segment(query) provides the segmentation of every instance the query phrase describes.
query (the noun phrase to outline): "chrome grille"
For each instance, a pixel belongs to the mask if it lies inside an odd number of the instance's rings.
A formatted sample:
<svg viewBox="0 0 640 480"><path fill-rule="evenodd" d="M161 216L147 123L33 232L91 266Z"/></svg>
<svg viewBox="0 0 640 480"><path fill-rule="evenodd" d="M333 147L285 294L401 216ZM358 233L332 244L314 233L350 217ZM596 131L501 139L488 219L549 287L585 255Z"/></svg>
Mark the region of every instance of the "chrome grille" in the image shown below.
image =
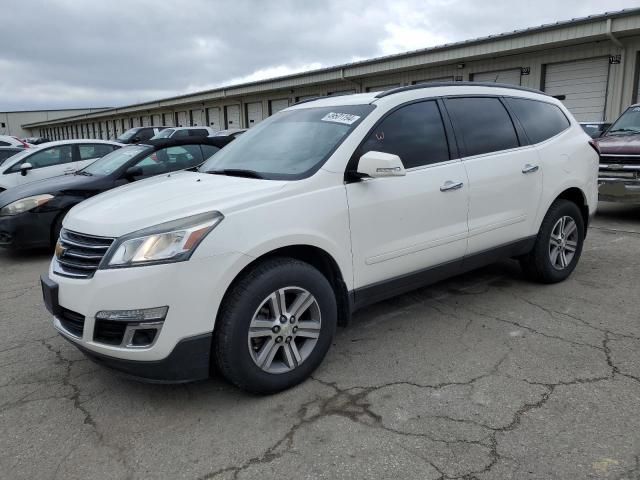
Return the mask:
<svg viewBox="0 0 640 480"><path fill-rule="evenodd" d="M104 256L114 240L113 238L100 237L82 234L63 229L60 234L56 250L54 266L54 273L73 278L89 278L93 276Z"/></svg>
<svg viewBox="0 0 640 480"><path fill-rule="evenodd" d="M640 165L640 156L626 155L611 155L603 154L600 156L600 160L601 168L604 164L605 168L611 166L618 166L618 165L627 167Z"/></svg>

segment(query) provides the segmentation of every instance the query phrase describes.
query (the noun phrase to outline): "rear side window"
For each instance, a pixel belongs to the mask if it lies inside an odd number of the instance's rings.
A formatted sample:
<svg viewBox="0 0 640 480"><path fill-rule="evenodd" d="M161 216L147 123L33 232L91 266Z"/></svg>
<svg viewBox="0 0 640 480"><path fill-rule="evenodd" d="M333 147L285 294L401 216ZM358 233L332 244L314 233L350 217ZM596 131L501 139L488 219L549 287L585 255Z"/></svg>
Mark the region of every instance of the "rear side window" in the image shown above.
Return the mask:
<svg viewBox="0 0 640 480"><path fill-rule="evenodd" d="M454 119L457 134L461 135L465 148L465 156L470 156L505 150L518 147L519 143L513 123L506 109L499 99L487 97L471 97L467 98L457 98L447 99L446 104L448 111Z"/></svg>
<svg viewBox="0 0 640 480"><path fill-rule="evenodd" d="M507 98L506 100L523 127L531 143L538 143L548 139L558 134L568 128L570 124L568 120L560 108L552 104L533 100L518 98Z"/></svg>
<svg viewBox="0 0 640 480"><path fill-rule="evenodd" d="M154 129L152 128L146 128L140 130L137 135L140 139L140 141L145 141L151 139L154 135Z"/></svg>
<svg viewBox="0 0 640 480"><path fill-rule="evenodd" d="M106 155L114 150L114 146L106 144L84 144L78 146L79 150L80 160L86 160L91 159L100 158Z"/></svg>
<svg viewBox="0 0 640 480"><path fill-rule="evenodd" d="M202 153L199 145L186 145L164 148L153 153L136 163L136 166L141 168L142 172L142 176L149 176L161 174L194 167L200 165L203 161Z"/></svg>
<svg viewBox="0 0 640 480"><path fill-rule="evenodd" d="M189 130L187 129L183 129L179 130L175 130L175 132L172 136L172 138L179 138L188 137L189 135Z"/></svg>
<svg viewBox="0 0 640 480"><path fill-rule="evenodd" d="M439 109L435 101L426 101L405 106L392 112L377 125L362 146L360 155L370 151L376 151L398 155L402 161L405 168L409 168L431 164L449 160L449 150L445 131Z"/></svg>
<svg viewBox="0 0 640 480"><path fill-rule="evenodd" d="M206 129L190 129L189 132L189 136L204 137L208 136L208 132L209 133Z"/></svg>

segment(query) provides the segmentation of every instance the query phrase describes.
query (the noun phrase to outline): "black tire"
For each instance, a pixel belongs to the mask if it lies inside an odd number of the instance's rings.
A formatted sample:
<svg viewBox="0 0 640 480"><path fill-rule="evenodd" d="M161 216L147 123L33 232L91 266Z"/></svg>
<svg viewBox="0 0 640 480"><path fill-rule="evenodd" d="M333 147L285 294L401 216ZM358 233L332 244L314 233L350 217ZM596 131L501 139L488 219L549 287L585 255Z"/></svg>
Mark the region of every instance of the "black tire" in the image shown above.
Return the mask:
<svg viewBox="0 0 640 480"><path fill-rule="evenodd" d="M321 363L331 345L335 333L337 321L337 304L334 292L328 280L314 267L304 262L290 258L273 258L259 264L244 275L233 285L223 301L215 326L212 357L215 361L215 367L229 381L241 389L254 393L269 394L287 389L305 380ZM286 287L296 287L303 288L314 296L317 302L321 316L321 326L317 342L308 357L291 371L275 374L264 371L254 361L248 348L248 332L253 316L265 298L273 292Z"/></svg>
<svg viewBox="0 0 640 480"><path fill-rule="evenodd" d="M577 265L583 248L585 228L584 221L581 211L575 203L564 199L557 199L551 206L544 217L533 248L529 253L520 259L521 266L527 277L537 282L550 284L562 281L569 277ZM558 221L564 217L570 217L575 223L577 227L577 243L574 255L565 267L560 269L553 265L549 252L552 232Z"/></svg>

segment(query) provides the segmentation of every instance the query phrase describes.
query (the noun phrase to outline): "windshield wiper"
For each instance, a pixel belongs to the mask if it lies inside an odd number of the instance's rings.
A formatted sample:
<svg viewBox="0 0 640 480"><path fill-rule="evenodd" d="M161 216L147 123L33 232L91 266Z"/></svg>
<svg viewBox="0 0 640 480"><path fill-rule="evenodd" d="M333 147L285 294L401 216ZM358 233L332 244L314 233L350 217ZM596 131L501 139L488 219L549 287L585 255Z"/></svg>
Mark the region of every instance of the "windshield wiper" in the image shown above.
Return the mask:
<svg viewBox="0 0 640 480"><path fill-rule="evenodd" d="M260 179L264 179L264 176L256 171L243 169L222 169L220 170L215 170L207 171L206 173L221 175L233 176Z"/></svg>
<svg viewBox="0 0 640 480"><path fill-rule="evenodd" d="M81 170L75 172L75 175L92 176L94 175L89 172Z"/></svg>

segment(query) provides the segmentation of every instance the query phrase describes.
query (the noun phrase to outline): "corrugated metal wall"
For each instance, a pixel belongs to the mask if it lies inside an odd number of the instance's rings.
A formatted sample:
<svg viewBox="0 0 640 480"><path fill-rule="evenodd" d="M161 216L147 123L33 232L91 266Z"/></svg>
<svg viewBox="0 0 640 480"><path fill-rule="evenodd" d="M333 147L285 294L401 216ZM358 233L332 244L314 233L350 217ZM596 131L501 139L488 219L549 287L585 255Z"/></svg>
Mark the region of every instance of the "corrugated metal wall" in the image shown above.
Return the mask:
<svg viewBox="0 0 640 480"><path fill-rule="evenodd" d="M636 99L639 90L637 58L640 50L640 36L624 38L625 48L620 48L610 41L601 41L531 52L524 52L479 59L458 59L447 65L423 66L426 60L433 61L436 56L443 62L449 53L438 52L382 61L374 65L362 65L343 69L341 76L349 74L348 80L330 72L318 73L310 72L309 78L291 79L281 82L286 88L272 88L280 82L272 82L272 87L267 91L260 85L240 89L244 94L220 97L220 93L202 94L172 100L173 105L167 105L161 100L155 110L146 106L140 111L109 117L111 134L114 119L118 123L124 119L126 128L148 123L151 115L168 125L175 123L186 126L192 121L199 124L206 124L216 128L245 128L258 122L287 103L291 104L311 96L321 96L347 91L362 92L378 90L383 87L407 85L434 80L484 80L494 78L511 83L519 81L522 86L543 89L548 88L555 96L558 84L549 83L549 74L563 68L571 68L570 62L577 66L592 65L594 76L602 76L602 64L606 62L608 72L605 87L601 81L598 88L603 89L604 99L590 110L567 103L570 109L574 108L580 120L615 119L626 106ZM521 38L501 39L502 47L517 49L526 48ZM464 53L475 56L486 53L481 44L463 47ZM535 41L550 43L557 40L554 32L547 32ZM600 27L582 25L568 31L564 35L585 33L584 29ZM609 64L609 57L615 58L620 54L620 63ZM65 135L54 128L53 135ZM88 128L84 134L92 136L92 129ZM95 136L101 135L98 122ZM86 123L85 119L68 124ZM102 137L106 136L106 128L102 127ZM563 63L570 66L560 68ZM311 78L315 83L309 84Z"/></svg>

